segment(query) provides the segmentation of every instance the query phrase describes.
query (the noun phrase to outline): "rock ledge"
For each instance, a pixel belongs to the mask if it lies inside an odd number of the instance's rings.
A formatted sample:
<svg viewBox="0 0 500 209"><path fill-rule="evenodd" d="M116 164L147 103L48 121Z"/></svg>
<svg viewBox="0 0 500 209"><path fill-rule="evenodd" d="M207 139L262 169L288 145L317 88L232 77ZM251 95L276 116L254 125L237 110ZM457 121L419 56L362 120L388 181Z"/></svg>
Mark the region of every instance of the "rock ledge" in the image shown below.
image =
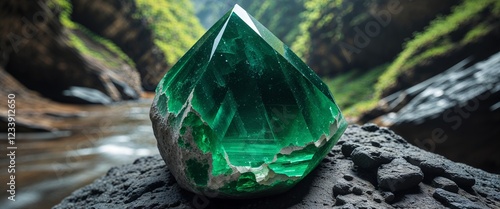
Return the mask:
<svg viewBox="0 0 500 209"><path fill-rule="evenodd" d="M402 138L386 128L378 128L370 124L363 126L350 126L339 142L318 167L300 183L289 191L283 194L258 199L238 200L210 199L211 193L204 196L195 195L181 189L169 172L160 156L153 156L138 159L132 164L110 169L106 175L93 183L76 191L53 208L59 209L68 208L274 208L439 208L500 208L500 176L493 174L462 164L450 161L441 156L427 152L405 142ZM350 154L357 149L356 156L371 161L367 163L362 161L352 161ZM342 149L343 143L351 147Z"/></svg>

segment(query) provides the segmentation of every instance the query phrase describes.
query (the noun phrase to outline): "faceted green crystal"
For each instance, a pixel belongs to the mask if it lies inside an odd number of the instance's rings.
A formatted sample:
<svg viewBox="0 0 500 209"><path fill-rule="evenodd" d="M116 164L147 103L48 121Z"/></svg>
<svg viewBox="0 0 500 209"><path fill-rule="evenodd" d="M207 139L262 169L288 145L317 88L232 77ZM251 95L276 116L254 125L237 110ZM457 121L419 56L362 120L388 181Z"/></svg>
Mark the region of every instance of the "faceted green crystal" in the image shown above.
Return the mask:
<svg viewBox="0 0 500 209"><path fill-rule="evenodd" d="M273 194L286 191L312 171L332 148L346 128L347 124L327 87L311 69L274 35L240 7L237 5L224 16L191 48L165 76L158 85L151 111L151 117L160 152L178 183L186 189L201 194L209 192L214 196L238 198L252 197Z"/></svg>

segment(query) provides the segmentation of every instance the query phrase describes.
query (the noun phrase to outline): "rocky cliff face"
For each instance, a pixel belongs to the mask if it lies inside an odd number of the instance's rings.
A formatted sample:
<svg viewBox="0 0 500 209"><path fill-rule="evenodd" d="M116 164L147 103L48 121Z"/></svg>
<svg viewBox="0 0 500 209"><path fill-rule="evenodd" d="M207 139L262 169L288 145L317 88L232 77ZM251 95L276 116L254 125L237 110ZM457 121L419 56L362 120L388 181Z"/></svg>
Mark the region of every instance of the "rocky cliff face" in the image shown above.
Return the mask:
<svg viewBox="0 0 500 209"><path fill-rule="evenodd" d="M453 160L466 163L493 172L499 172L499 157L494 150L499 144L497 139L500 135L494 126L500 122L496 105L500 100L494 83L498 81L498 65L485 63L497 62L491 56L499 52L500 32L500 5L498 1L488 0L478 3L472 0L460 1L374 1L368 5L353 1L341 4L334 2L321 4L317 1L317 7L308 6L308 14L317 14L318 20L310 19L310 36L300 36L297 46L312 46L305 50L306 57L313 67L323 64L320 68L330 70L327 66L333 66L333 71L349 70L350 72L340 74L341 79L333 81L331 87L334 95L345 96L337 101L347 114L352 113L360 123L373 121L390 127L414 144L443 155ZM449 68L465 59L469 61L458 68ZM492 59L479 65L474 64L486 59ZM383 20L390 20L386 26L382 26ZM335 13L329 18L323 18L330 13Z"/></svg>
<svg viewBox="0 0 500 209"><path fill-rule="evenodd" d="M366 70L391 61L402 49L402 44L406 39L410 38L415 31L420 31L439 14L447 14L450 10L451 6L457 3L456 1L408 1L404 0L400 1L380 0L376 1L331 1L327 2L313 1L308 2L305 15L307 18L302 25L303 32L293 47L304 57L311 68L321 75L331 76L354 69Z"/></svg>
<svg viewBox="0 0 500 209"><path fill-rule="evenodd" d="M380 118L381 122L389 126L395 131L408 139L410 143L443 155L453 160L469 164L496 173L500 173L500 153L498 149L500 145L500 131L497 126L500 122L500 52L485 60L471 66L472 59L465 60L444 72L422 83L389 96L382 101L381 111L387 113Z"/></svg>
<svg viewBox="0 0 500 209"><path fill-rule="evenodd" d="M64 28L58 18L59 13L51 6L49 1L3 1L1 9L1 26L0 35L2 43L2 63L5 70L16 79L30 89L37 91L44 96L58 101L84 103L105 103L130 99L137 99L142 91L139 85L137 72L130 66L123 62L114 69L108 69L106 65L79 51L69 43L70 35L75 32ZM83 97L74 94L71 87L81 87L75 94L81 93L96 92L98 98L94 100L88 100ZM103 47L97 44L96 47Z"/></svg>
<svg viewBox="0 0 500 209"><path fill-rule="evenodd" d="M133 60L141 78L142 87L147 90L151 91L155 89L156 85L170 67L166 61L165 54L155 45L153 33L146 23L139 19L133 17L138 13L136 5L134 1L98 1L72 0L73 10L71 14L71 19L99 35L111 40L115 43Z"/></svg>
<svg viewBox="0 0 500 209"><path fill-rule="evenodd" d="M381 77L376 87L377 94L383 97L387 96L395 92L417 84L429 78L442 72L466 58L470 58L472 64L485 59L494 54L500 51L500 46L494 43L500 42L500 5L498 1L490 0L485 1L478 5L476 1L464 0L458 5L452 8L452 12L449 15L435 19L422 31L417 33L412 40L407 42L405 48L396 58Z"/></svg>
<svg viewBox="0 0 500 209"><path fill-rule="evenodd" d="M91 184L76 191L57 205L54 209L88 207L103 208L267 208L413 208L500 208L500 176L448 160L438 155L427 152L409 144L404 139L387 129L368 124L364 126L351 126L333 149L316 169L289 191L282 194L268 197L246 200L211 199L211 193L204 196L196 196L180 188L159 155L137 159L134 164L113 168L103 177Z"/></svg>
<svg viewBox="0 0 500 209"><path fill-rule="evenodd" d="M154 90L157 83L179 57L193 44L203 31L195 17L188 1L179 1L175 2L139 0L135 1L123 1L119 0L107 1L53 0L29 1L17 1L10 0L1 2L1 23L0 34L2 58L0 64L7 72L27 87L40 93L44 96L57 101L75 103L107 103L138 98L143 89L150 91Z"/></svg>
<svg viewBox="0 0 500 209"><path fill-rule="evenodd" d="M46 123L48 122L42 119L44 115L42 114L33 114L36 110L37 107L46 107L49 102L41 97L36 93L27 89L26 87L21 84L14 78L10 74L6 73L2 67L0 67L0 76L2 83L2 89L0 92L0 97L4 98L8 98L8 94L14 94L17 102L16 107L17 112L28 112L30 117L16 117L16 131L21 132L40 132L51 131L51 125ZM0 106L0 130L7 130L8 126L7 124L8 112L7 105L2 105L4 106ZM28 103L38 104L30 110ZM24 108L22 107L24 102Z"/></svg>
<svg viewBox="0 0 500 209"><path fill-rule="evenodd" d="M365 117L372 119L381 114L375 107L380 99L400 90L408 88L444 71L465 58L472 57L471 64L484 59L500 50L496 43L500 41L500 4L493 0L485 0L479 4L472 0L450 1L432 1L428 0L416 1L371 1L367 3L356 1L317 1L311 0L306 3L305 22L301 25L302 33L292 48L302 55L312 67L322 75L336 75L330 78L325 77L334 95L338 95L338 102L347 114L356 118L362 116L362 122L367 122Z"/></svg>

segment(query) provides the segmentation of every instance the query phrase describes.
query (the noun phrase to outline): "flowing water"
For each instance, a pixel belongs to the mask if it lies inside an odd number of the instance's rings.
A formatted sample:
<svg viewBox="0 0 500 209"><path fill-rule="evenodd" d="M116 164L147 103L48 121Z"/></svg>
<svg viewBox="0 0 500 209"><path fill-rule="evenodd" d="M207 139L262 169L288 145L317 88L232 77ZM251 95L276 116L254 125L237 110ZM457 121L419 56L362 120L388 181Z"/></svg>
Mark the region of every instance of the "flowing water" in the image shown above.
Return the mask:
<svg viewBox="0 0 500 209"><path fill-rule="evenodd" d="M79 117L61 119L65 123L71 124L71 131L65 131L49 134L41 134L17 135L16 166L16 201L12 202L6 198L10 195L6 192L9 175L6 170L9 164L5 154L6 140L0 140L2 151L0 161L0 177L1 183L0 208L13 209L35 208L39 209L50 208L77 189L88 184L103 175L112 167L133 162L138 157L157 154L156 141L152 132L151 123L149 119L149 110L152 99L144 99L137 102L131 102L108 106L85 106L79 107L82 111Z"/></svg>

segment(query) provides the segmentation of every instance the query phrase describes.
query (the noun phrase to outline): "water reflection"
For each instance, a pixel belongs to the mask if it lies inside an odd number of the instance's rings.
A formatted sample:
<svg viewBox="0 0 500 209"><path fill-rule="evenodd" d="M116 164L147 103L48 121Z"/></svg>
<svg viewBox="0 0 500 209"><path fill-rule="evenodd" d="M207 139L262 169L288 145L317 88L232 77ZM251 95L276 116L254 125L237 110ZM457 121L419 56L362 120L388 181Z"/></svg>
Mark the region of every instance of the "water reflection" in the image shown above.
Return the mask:
<svg viewBox="0 0 500 209"><path fill-rule="evenodd" d="M61 127L71 130L47 134L38 134L18 135L16 157L16 202L7 200L6 182L1 182L3 192L0 195L0 208L12 209L31 208L50 208L77 189L93 181L107 172L111 167L133 162L138 157L156 154L158 153L148 114L151 100L147 99L139 101L104 107L100 106L86 106L80 107L82 117L75 117L61 118ZM0 162L1 169L7 168L9 162L3 155ZM0 176L1 181L6 181L9 176L6 171L1 171ZM0 140L2 149L7 147L6 140Z"/></svg>

